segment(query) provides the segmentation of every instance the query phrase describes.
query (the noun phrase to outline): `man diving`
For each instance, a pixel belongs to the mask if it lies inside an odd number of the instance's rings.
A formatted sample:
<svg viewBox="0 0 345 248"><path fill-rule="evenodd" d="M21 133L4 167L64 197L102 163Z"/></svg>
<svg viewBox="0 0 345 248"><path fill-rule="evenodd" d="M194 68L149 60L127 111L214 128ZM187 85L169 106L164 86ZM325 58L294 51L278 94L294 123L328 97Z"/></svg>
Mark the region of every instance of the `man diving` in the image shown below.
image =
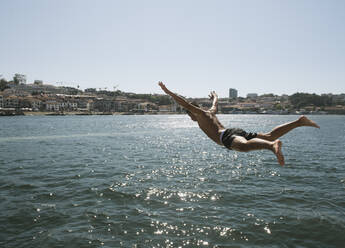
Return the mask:
<svg viewBox="0 0 345 248"><path fill-rule="evenodd" d="M243 152L248 152L248 151L265 149L270 150L275 154L280 165L284 166L284 157L281 150L282 146L282 142L278 138L298 127L307 126L318 128L320 128L317 124L306 117L302 116L298 119L292 122L286 123L276 127L270 133L250 133L238 128L231 128L227 129L221 124L216 116L218 101L218 96L214 91L210 93L210 98L213 102L211 108L207 111L202 109L194 103L190 103L180 96L168 90L162 82L158 82L159 85L165 93L173 97L176 102L184 108L192 120L197 122L201 130L211 139L218 144L232 150Z"/></svg>

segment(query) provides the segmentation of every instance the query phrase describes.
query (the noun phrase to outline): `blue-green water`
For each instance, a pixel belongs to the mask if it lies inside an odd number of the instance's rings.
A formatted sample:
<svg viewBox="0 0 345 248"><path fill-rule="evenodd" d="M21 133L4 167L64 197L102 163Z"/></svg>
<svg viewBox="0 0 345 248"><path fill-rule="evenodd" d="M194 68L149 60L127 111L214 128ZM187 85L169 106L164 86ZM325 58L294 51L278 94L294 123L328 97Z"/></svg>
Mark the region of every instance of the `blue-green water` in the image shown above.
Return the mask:
<svg viewBox="0 0 345 248"><path fill-rule="evenodd" d="M270 151L242 153L227 150L210 141L187 116L77 116L3 117L0 121L0 247L319 247L345 247L345 116L310 116L321 126L321 130L305 127L296 129L282 138L286 167L280 167ZM297 116L240 115L220 115L219 119L226 127L235 126L252 131L267 131L279 124L294 120Z"/></svg>

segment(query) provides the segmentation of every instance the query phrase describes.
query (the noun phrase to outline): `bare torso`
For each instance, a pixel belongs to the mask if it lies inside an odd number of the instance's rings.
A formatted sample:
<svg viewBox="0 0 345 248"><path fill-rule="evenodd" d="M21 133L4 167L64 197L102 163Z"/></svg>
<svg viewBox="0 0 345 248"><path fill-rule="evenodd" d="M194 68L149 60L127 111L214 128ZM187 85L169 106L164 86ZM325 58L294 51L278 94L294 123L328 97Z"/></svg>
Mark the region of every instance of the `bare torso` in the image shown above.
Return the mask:
<svg viewBox="0 0 345 248"><path fill-rule="evenodd" d="M215 142L220 145L223 145L220 141L220 136L221 132L225 130L224 126L221 124L215 114L214 114L209 111L203 111L203 112L196 115L195 116L197 120L199 126L207 136Z"/></svg>

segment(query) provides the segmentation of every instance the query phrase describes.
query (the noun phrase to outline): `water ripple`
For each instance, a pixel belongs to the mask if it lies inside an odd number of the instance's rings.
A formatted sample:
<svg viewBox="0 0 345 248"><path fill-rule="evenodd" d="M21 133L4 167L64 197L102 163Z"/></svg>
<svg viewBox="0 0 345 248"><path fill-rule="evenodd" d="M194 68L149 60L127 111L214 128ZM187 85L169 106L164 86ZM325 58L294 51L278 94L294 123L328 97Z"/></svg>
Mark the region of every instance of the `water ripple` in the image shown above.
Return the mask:
<svg viewBox="0 0 345 248"><path fill-rule="evenodd" d="M282 138L287 163L285 167L278 166L275 158L270 152L262 151L247 153L239 153L222 148L213 143L185 115L174 116L108 116L92 117L17 117L1 120L0 133L0 229L0 247L298 247L341 247L345 242L343 235L345 231L344 193L345 177L344 159L345 137L340 137L331 130L345 131L344 116L317 116L313 117L322 127L321 131L302 127ZM267 131L282 122L293 120L295 116L245 116L221 115L220 120L227 125L235 125L253 131Z"/></svg>

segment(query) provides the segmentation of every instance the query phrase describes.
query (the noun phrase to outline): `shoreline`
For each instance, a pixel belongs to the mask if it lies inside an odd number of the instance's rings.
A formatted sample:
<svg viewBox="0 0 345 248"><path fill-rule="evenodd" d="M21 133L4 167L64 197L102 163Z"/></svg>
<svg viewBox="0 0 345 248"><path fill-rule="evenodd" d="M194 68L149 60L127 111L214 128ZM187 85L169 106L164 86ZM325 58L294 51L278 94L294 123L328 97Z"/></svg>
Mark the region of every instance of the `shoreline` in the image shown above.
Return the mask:
<svg viewBox="0 0 345 248"><path fill-rule="evenodd" d="M95 115L183 115L187 113L169 112L83 112L79 111L63 112L46 112L40 111L36 112L28 111L24 111L20 113L17 113L13 112L7 115L0 115L0 117L11 116L72 116L81 115L79 116L88 115L86 116ZM252 112L248 113L218 113L218 115L343 115L345 114L333 113L307 113L303 112L299 113L255 113Z"/></svg>
<svg viewBox="0 0 345 248"><path fill-rule="evenodd" d="M178 114L182 114L184 113L168 112L147 112L143 113L137 112L82 112L78 111L64 112L63 113L57 112L32 112L24 111L23 114L25 116L71 116L78 115L82 116L84 115L88 116L93 115L167 115Z"/></svg>

